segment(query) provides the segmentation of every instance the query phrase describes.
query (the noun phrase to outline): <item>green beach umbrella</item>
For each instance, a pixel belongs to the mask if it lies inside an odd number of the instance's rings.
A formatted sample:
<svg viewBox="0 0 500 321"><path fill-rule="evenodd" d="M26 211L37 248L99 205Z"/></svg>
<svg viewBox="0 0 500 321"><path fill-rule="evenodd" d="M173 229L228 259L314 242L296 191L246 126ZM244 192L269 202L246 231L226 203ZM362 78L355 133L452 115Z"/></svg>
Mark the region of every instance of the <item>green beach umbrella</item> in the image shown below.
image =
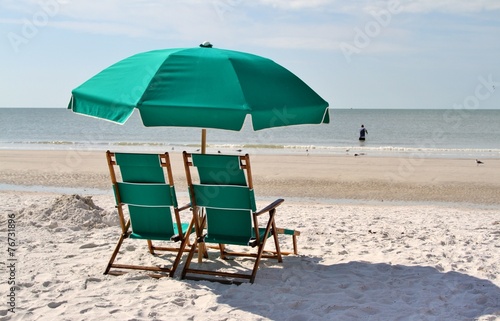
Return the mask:
<svg viewBox="0 0 500 321"><path fill-rule="evenodd" d="M251 115L253 130L301 124L317 124L329 122L328 103L324 100L299 78L285 68L269 59L248 53L214 48L207 42L198 47L157 50L137 54L118 62L102 71L72 91L72 96L68 108L77 113L105 119L122 124L131 116L135 109L139 110L142 121L145 126L175 126L240 130L247 115Z"/></svg>

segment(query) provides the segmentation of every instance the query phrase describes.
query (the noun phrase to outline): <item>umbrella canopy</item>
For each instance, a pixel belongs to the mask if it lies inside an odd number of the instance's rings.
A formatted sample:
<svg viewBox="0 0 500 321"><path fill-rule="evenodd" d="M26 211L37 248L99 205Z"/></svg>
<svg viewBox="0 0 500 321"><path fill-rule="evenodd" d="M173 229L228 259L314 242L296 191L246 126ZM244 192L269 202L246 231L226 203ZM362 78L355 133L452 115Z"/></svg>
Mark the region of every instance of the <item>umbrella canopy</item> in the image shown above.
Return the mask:
<svg viewBox="0 0 500 321"><path fill-rule="evenodd" d="M72 95L69 106L74 112L105 119L122 124L133 114L135 108L139 109L142 121L145 126L180 126L240 130L247 115L251 115L254 130L275 127L302 124L317 124L329 122L328 103L324 100L299 78L285 68L269 59L247 53L213 48L209 45L192 48L185 48L158 50L141 53L125 59L105 69L72 91Z"/></svg>

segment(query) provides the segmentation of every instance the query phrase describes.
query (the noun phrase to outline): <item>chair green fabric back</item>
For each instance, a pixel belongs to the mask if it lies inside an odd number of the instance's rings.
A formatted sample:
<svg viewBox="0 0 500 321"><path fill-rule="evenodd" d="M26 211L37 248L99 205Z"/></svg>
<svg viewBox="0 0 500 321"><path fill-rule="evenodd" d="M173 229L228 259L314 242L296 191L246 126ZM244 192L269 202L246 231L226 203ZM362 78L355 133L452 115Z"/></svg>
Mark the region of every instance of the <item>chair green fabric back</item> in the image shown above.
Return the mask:
<svg viewBox="0 0 500 321"><path fill-rule="evenodd" d="M174 187L167 184L145 183L129 183L117 182L121 202L125 204L129 204L141 206L171 206L178 207Z"/></svg>
<svg viewBox="0 0 500 321"><path fill-rule="evenodd" d="M237 209L241 209L253 211L256 211L254 192L247 187L243 186L219 185L209 185L193 184L193 188L195 196L195 201L198 207L199 206L210 208Z"/></svg>
<svg viewBox="0 0 500 321"><path fill-rule="evenodd" d="M163 170L161 166L159 155L155 154L143 154L121 153L115 153L116 164L120 166L120 171L124 182L158 183L165 183L165 179Z"/></svg>
<svg viewBox="0 0 500 321"><path fill-rule="evenodd" d="M231 185L247 186L247 183L244 172L240 166L239 156L227 155L192 154L193 165L197 167L198 173L202 184Z"/></svg>
<svg viewBox="0 0 500 321"><path fill-rule="evenodd" d="M139 154L115 153L115 158L116 162L119 167L123 182L118 182L114 188L115 196L124 204L128 205L132 230L131 238L137 238L155 240L169 240L173 235L177 234L177 229L173 222L171 208L178 206L174 187L166 183L164 171L161 165L160 155L154 154Z"/></svg>

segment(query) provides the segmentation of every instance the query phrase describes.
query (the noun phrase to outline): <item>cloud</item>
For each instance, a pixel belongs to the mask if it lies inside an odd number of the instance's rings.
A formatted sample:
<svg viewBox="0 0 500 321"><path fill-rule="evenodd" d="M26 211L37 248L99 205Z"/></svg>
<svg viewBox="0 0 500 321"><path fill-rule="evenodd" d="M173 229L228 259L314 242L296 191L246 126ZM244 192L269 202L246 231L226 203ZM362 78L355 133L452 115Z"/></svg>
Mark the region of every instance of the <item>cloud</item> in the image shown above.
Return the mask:
<svg viewBox="0 0 500 321"><path fill-rule="evenodd" d="M404 12L419 13L429 13L433 12L450 13L471 13L485 11L495 11L500 10L500 1L496 0L442 0L438 1L434 0L355 0L348 1L327 0L259 0L258 2L264 6L289 10L302 9L318 9L327 10L331 12L357 14L361 12L368 13L376 9L384 8L390 5L394 5L401 6Z"/></svg>
<svg viewBox="0 0 500 321"><path fill-rule="evenodd" d="M215 7L212 2L188 1L163 1L141 0L104 0L97 3L83 0L20 0L16 1L2 0L3 11L0 15L0 21L8 25L12 31L18 32L18 25L26 24L26 20L37 25L36 19L41 16L48 18L43 26L87 34L98 34L115 36L140 37L154 39L180 39L194 37L208 33L217 34L224 34L226 26L214 23L221 20Z"/></svg>
<svg viewBox="0 0 500 321"><path fill-rule="evenodd" d="M500 10L500 0L443 0L439 1L427 0L353 0L349 1L331 0L257 0L253 1L231 0L171 0L167 1L155 0L104 0L97 2L82 0L0 0L4 11L0 15L0 21L7 24L21 24L27 20L32 20L35 15L46 12L50 15L49 27L84 33L171 40L186 42L208 39L221 44L227 41L232 45L246 43L272 48L287 48L291 49L312 48L319 50L338 50L340 42L353 40L355 28L363 29L369 21L373 21L373 13L392 6L398 8L398 13L411 13L408 18L423 23L418 16L432 12L443 12L452 15L458 13L473 13ZM400 18L394 18L388 26L384 26L382 36L374 42L379 46L370 46L369 50L391 51L404 49L400 43L420 29Z"/></svg>
<svg viewBox="0 0 500 321"><path fill-rule="evenodd" d="M133 37L137 37L146 36L150 34L149 30L140 26L136 26L129 24L121 23L105 22L87 21L85 22L71 21L60 21L54 22L50 25L53 27L69 30L74 30L79 32L94 33L94 34L119 35Z"/></svg>
<svg viewBox="0 0 500 321"><path fill-rule="evenodd" d="M315 8L323 8L335 4L335 1L331 0L261 0L259 1L262 5L275 7L285 9L294 9Z"/></svg>
<svg viewBox="0 0 500 321"><path fill-rule="evenodd" d="M401 1L402 7L404 12L415 13L429 13L433 12L450 13L475 13L485 11L495 11L500 10L500 2L496 0L476 0L472 1L464 0L443 0L439 1L431 0L409 0L405 1Z"/></svg>

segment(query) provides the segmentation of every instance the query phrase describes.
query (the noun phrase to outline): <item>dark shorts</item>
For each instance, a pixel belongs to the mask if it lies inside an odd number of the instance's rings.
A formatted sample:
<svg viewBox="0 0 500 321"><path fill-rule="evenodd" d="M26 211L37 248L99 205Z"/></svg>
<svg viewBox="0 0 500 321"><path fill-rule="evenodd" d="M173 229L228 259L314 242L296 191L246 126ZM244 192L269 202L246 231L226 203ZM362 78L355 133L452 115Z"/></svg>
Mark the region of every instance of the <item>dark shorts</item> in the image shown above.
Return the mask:
<svg viewBox="0 0 500 321"><path fill-rule="evenodd" d="M360 137L359 140L361 141L365 141L365 138L364 137Z"/></svg>

